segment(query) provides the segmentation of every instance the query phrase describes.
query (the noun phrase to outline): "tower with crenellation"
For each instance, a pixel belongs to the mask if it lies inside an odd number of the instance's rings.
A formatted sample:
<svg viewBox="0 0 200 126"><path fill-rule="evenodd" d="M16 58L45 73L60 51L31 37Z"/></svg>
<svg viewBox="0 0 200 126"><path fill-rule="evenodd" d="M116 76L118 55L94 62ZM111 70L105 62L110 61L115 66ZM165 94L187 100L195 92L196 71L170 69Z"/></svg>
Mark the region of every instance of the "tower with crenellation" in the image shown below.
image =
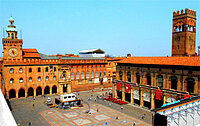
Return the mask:
<svg viewBox="0 0 200 126"><path fill-rule="evenodd" d="M196 11L191 10L187 8L184 10L178 11L173 13L173 20L172 37L172 56L193 56L195 55L195 51L196 35Z"/></svg>

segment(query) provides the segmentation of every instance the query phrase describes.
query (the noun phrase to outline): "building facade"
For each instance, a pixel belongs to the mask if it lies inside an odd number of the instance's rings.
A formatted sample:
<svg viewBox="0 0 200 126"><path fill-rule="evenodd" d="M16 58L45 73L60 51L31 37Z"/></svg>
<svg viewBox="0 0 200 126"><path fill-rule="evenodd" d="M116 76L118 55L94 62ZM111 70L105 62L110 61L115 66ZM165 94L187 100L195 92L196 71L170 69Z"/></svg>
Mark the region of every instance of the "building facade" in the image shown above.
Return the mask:
<svg viewBox="0 0 200 126"><path fill-rule="evenodd" d="M71 57L62 55L58 55L50 56L40 53L35 49L22 49L23 40L17 38L17 30L14 24L14 19L11 17L9 21L9 25L6 31L7 33L7 38L3 38L2 41L4 52L4 56L2 62L2 77L3 81L1 87L6 94L7 94L8 98L16 98L41 95L59 93L57 94L70 93L75 91L90 90L96 88L112 87L112 83L108 83L107 76L108 76L107 67L107 60L101 57L97 58L93 57Z"/></svg>
<svg viewBox="0 0 200 126"><path fill-rule="evenodd" d="M182 9L180 14L178 10L178 12L174 12L173 17L172 45L172 57L128 57L119 61L116 70L116 81L113 85L113 97L122 99L124 101L128 101L131 103L140 105L142 107L146 107L150 109L153 109L161 107L164 104L168 103L200 94L200 57L196 55L195 51L196 31L196 12L185 8L185 13Z"/></svg>

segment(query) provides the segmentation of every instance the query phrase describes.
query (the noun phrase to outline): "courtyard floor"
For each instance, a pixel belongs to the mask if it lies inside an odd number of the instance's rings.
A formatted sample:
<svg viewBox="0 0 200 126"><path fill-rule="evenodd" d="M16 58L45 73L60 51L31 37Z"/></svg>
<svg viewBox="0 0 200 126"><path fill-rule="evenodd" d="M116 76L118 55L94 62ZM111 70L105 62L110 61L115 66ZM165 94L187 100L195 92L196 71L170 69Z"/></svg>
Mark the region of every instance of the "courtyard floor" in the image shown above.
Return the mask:
<svg viewBox="0 0 200 126"><path fill-rule="evenodd" d="M92 126L90 125L97 126L106 125L106 124L110 126L122 126L120 125L128 126L132 126L135 121L136 125L137 126L150 126L149 119L151 119L148 114L148 112L142 111L143 112L137 111L135 110L133 106L129 105L125 105L123 110L121 110L119 105L112 103L112 105L108 104L108 102L102 101L94 102L94 100L90 101L87 101L87 98L91 96L91 92L80 92L80 94L78 97L82 98L83 100L88 102L89 104L84 103L84 107L82 107L75 109L65 110L57 108L51 108L47 107L44 102L47 100L47 97L36 97L35 101L31 98L28 98L14 99L10 101L13 111L12 112L17 123L23 125L28 125L30 121L32 125L49 125L62 126L66 125L82 126L80 125ZM146 116L144 120L140 119L140 115L141 115L145 112ZM92 92L93 97L103 92L94 92L93 94ZM87 114L86 112L86 111L90 109L91 114ZM55 96L53 95L51 96L47 96L52 98L52 100L53 100ZM118 117L118 119L115 118ZM97 111L98 108L98 113Z"/></svg>

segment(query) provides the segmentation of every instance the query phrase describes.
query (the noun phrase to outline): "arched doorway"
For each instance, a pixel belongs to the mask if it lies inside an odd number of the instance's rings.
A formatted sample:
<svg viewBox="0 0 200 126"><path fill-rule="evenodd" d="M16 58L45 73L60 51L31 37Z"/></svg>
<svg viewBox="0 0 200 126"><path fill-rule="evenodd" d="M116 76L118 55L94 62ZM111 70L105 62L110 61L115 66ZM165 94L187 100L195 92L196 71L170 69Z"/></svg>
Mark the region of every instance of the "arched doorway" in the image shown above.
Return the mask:
<svg viewBox="0 0 200 126"><path fill-rule="evenodd" d="M40 87L39 86L36 90L36 96L41 95L42 95L42 88Z"/></svg>
<svg viewBox="0 0 200 126"><path fill-rule="evenodd" d="M177 77L176 76L172 76L171 79L171 89L173 89L177 90Z"/></svg>
<svg viewBox="0 0 200 126"><path fill-rule="evenodd" d="M140 74L138 73L136 73L136 81L139 85L140 83Z"/></svg>
<svg viewBox="0 0 200 126"><path fill-rule="evenodd" d="M57 93L57 88L55 84L52 88L52 94Z"/></svg>
<svg viewBox="0 0 200 126"><path fill-rule="evenodd" d="M150 110L151 106L151 97L149 92L144 92L143 95L144 106L149 108Z"/></svg>
<svg viewBox="0 0 200 126"><path fill-rule="evenodd" d="M140 94L139 90L135 90L133 91L134 97L134 103L138 105L140 105Z"/></svg>
<svg viewBox="0 0 200 126"><path fill-rule="evenodd" d="M50 94L50 90L49 86L46 86L44 90L44 94Z"/></svg>
<svg viewBox="0 0 200 126"><path fill-rule="evenodd" d="M194 93L194 89L195 81L193 78L187 78L187 92L192 93Z"/></svg>
<svg viewBox="0 0 200 126"><path fill-rule="evenodd" d="M127 72L127 76L128 82L131 82L131 72L129 72L131 71Z"/></svg>
<svg viewBox="0 0 200 126"><path fill-rule="evenodd" d="M16 93L14 89L11 89L9 92L9 99L14 98L16 98Z"/></svg>
<svg viewBox="0 0 200 126"><path fill-rule="evenodd" d="M25 97L25 90L21 88L18 93L18 98L23 97Z"/></svg>
<svg viewBox="0 0 200 126"><path fill-rule="evenodd" d="M34 91L32 87L31 86L28 90L28 96L34 96Z"/></svg>
<svg viewBox="0 0 200 126"><path fill-rule="evenodd" d="M147 85L151 85L151 75L149 74L146 75L147 81Z"/></svg>

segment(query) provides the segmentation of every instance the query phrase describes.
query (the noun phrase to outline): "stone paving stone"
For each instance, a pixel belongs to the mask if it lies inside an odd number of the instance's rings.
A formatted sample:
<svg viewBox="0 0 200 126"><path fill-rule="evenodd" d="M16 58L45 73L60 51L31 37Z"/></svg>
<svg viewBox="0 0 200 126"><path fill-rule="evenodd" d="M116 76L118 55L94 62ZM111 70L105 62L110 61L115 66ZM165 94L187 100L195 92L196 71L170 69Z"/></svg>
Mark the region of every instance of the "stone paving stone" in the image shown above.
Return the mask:
<svg viewBox="0 0 200 126"><path fill-rule="evenodd" d="M92 121L88 119L84 118L82 118L81 119L71 120L75 123L74 124L81 126L79 125L85 125L92 124Z"/></svg>
<svg viewBox="0 0 200 126"><path fill-rule="evenodd" d="M104 114L100 114L98 115L94 115L94 117L93 118L99 121L104 121L109 119L113 119L112 118Z"/></svg>
<svg viewBox="0 0 200 126"><path fill-rule="evenodd" d="M77 109L64 110L56 108L48 108L44 103L47 99L47 97L42 97L38 96L35 101L31 98L27 98L14 100L11 101L11 105L14 111L12 112L16 121L22 125L28 125L29 121L32 123L32 126L40 126L53 125L57 126L66 125L73 125L71 126L78 125L76 126L81 125L92 126L90 125L99 126L103 125L105 126L105 122L107 122L109 126L128 125L132 126L132 124L130 123L136 122L137 126L141 125L146 126L150 126L150 124L144 122L138 118L133 118L139 116L143 113L141 110L136 110L135 112L135 108L131 106L126 105L124 106L124 110L120 110L120 105L119 105L112 103L112 107L107 104L110 102L99 101L95 103L94 100L88 102L90 106L84 103L84 107ZM80 92L80 93L79 97L86 101L87 101L88 96L90 96L90 92ZM91 115L85 113L85 111L89 110L90 107L90 109ZM121 119L128 119L126 123L122 121L120 122ZM53 96L47 96L49 97L53 100L55 96L51 95ZM96 93L92 98L96 97ZM115 119L117 115L119 119ZM98 107L99 111L97 113L97 109ZM33 109L33 104L35 105Z"/></svg>

